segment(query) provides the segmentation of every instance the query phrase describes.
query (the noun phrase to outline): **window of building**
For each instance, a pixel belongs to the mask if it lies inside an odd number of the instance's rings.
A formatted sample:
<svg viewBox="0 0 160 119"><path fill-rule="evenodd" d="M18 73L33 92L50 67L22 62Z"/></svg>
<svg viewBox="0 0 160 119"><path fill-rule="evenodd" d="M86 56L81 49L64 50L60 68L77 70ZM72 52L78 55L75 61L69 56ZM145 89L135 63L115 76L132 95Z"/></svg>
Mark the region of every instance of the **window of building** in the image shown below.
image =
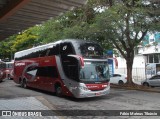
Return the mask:
<svg viewBox="0 0 160 119"><path fill-rule="evenodd" d="M154 56L154 63L159 63L159 56L160 55L156 54Z"/></svg>
<svg viewBox="0 0 160 119"><path fill-rule="evenodd" d="M160 40L160 33L156 33L155 35L155 39L158 43Z"/></svg>
<svg viewBox="0 0 160 119"><path fill-rule="evenodd" d="M148 55L147 56L147 63L160 63L160 54L150 54Z"/></svg>
<svg viewBox="0 0 160 119"><path fill-rule="evenodd" d="M134 55L140 54L138 53L139 49L137 46L134 50Z"/></svg>
<svg viewBox="0 0 160 119"><path fill-rule="evenodd" d="M155 40L154 39L150 39L150 42L154 42Z"/></svg>
<svg viewBox="0 0 160 119"><path fill-rule="evenodd" d="M151 55L153 54L149 55L149 63L154 63L153 60L153 55Z"/></svg>

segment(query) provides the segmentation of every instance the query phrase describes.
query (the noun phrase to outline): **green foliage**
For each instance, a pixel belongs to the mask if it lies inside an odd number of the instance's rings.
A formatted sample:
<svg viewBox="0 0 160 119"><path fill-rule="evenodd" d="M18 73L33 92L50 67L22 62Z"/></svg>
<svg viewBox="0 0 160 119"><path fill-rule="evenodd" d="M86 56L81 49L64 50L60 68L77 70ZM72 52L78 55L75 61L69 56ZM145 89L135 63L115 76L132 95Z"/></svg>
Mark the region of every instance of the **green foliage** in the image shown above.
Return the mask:
<svg viewBox="0 0 160 119"><path fill-rule="evenodd" d="M41 28L41 26L36 26L31 28L30 28L27 30L19 34L12 36L5 40L0 43L0 59L3 59L7 58L11 59L13 58L13 54L18 51L33 47L35 45L39 43L40 42L39 35Z"/></svg>
<svg viewBox="0 0 160 119"><path fill-rule="evenodd" d="M17 36L14 40L14 42L12 46L13 47L11 47L14 52L22 50L33 47L33 46L38 45L36 44L40 41L38 41L39 37L39 31L38 27L39 27L41 26L36 26L34 27L33 27L25 31L18 35Z"/></svg>
<svg viewBox="0 0 160 119"><path fill-rule="evenodd" d="M143 39L147 32L157 28L155 28L155 16L152 16L148 13L153 10L149 9L151 6L152 5L147 5L146 7L146 4L140 0L128 0L126 1L116 3L115 1L113 6L108 8L103 12L99 14L96 16L95 25L96 28L98 33L103 35L104 36L104 40L107 40L111 45L112 43L116 50L117 48L126 60L129 54L129 53L134 52L134 47L136 47Z"/></svg>
<svg viewBox="0 0 160 119"><path fill-rule="evenodd" d="M41 38L43 43L47 43L55 41L59 39L61 39L61 38L63 35L63 24L62 24L57 20L51 20L49 21L44 24L43 25L42 31L41 29L40 40Z"/></svg>
<svg viewBox="0 0 160 119"><path fill-rule="evenodd" d="M62 15L54 19L49 20L41 25L30 28L20 34L15 35L0 43L0 55L8 55L12 54L17 51L25 49L38 45L56 41L61 39L72 38L88 40L92 40L96 41L102 45L104 49L112 49L113 47L119 50L122 55L127 59L129 52L133 52L134 47L136 47L141 41L148 30L155 31L160 28L159 21L159 13L157 9L160 7L156 4L143 4L146 3L141 0L129 0L125 1L125 0L120 1L116 0L88 0L88 3L84 6L80 8L77 8Z"/></svg>
<svg viewBox="0 0 160 119"><path fill-rule="evenodd" d="M120 53L126 60L127 68L128 83L132 85L132 68L134 56L134 49L144 38L148 31L158 30L157 29L159 25L157 24L160 20L159 21L158 13L155 15L153 15L154 9L156 9L159 7L155 7L156 5L149 1L137 0L125 0L123 1L119 1L113 2L112 6L107 8L107 6L105 11L96 16L95 24L94 26L98 33L102 35L104 37L103 41L110 42ZM155 23L156 24L158 25L156 27Z"/></svg>

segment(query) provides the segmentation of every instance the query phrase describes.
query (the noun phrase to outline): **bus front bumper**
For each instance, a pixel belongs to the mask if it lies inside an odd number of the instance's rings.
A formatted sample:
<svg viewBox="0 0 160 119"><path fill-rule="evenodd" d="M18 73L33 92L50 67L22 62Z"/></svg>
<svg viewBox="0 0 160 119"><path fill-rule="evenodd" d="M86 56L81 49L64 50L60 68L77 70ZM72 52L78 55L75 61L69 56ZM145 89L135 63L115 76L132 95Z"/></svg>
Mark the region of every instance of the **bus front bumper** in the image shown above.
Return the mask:
<svg viewBox="0 0 160 119"><path fill-rule="evenodd" d="M103 96L109 94L110 92L110 85L108 85L105 89L97 91L86 90L80 89L72 90L72 95L73 93L74 97L78 98L82 98L93 97Z"/></svg>

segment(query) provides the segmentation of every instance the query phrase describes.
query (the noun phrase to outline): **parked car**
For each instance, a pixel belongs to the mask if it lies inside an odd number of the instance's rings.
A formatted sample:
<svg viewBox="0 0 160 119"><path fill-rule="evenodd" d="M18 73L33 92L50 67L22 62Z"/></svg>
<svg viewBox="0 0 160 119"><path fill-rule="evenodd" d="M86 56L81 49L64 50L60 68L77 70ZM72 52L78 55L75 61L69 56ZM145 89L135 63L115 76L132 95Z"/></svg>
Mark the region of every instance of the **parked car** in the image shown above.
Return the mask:
<svg viewBox="0 0 160 119"><path fill-rule="evenodd" d="M160 75L160 71L159 72L158 70L157 75Z"/></svg>
<svg viewBox="0 0 160 119"><path fill-rule="evenodd" d="M114 75L110 77L110 83L115 84L123 84L127 83L127 75L123 74L112 74Z"/></svg>
<svg viewBox="0 0 160 119"><path fill-rule="evenodd" d="M156 76L152 76L152 77L145 80L140 83L144 86L148 86L149 88L149 86L153 87L157 87L160 86L160 75L154 75Z"/></svg>

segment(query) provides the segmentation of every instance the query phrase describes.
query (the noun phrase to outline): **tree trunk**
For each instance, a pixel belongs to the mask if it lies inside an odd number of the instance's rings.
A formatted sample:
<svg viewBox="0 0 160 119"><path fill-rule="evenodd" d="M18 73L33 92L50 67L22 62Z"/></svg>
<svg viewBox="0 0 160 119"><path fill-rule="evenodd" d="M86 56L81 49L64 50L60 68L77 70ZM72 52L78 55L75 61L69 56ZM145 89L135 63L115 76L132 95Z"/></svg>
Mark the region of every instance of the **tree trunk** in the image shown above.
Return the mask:
<svg viewBox="0 0 160 119"><path fill-rule="evenodd" d="M134 56L134 50L127 53L126 66L127 64L127 84L132 85L134 84L132 80L132 70L133 66L132 68L133 64Z"/></svg>
<svg viewBox="0 0 160 119"><path fill-rule="evenodd" d="M133 62L129 61L127 61L127 82L130 86L131 85L133 84L132 77L132 68Z"/></svg>

